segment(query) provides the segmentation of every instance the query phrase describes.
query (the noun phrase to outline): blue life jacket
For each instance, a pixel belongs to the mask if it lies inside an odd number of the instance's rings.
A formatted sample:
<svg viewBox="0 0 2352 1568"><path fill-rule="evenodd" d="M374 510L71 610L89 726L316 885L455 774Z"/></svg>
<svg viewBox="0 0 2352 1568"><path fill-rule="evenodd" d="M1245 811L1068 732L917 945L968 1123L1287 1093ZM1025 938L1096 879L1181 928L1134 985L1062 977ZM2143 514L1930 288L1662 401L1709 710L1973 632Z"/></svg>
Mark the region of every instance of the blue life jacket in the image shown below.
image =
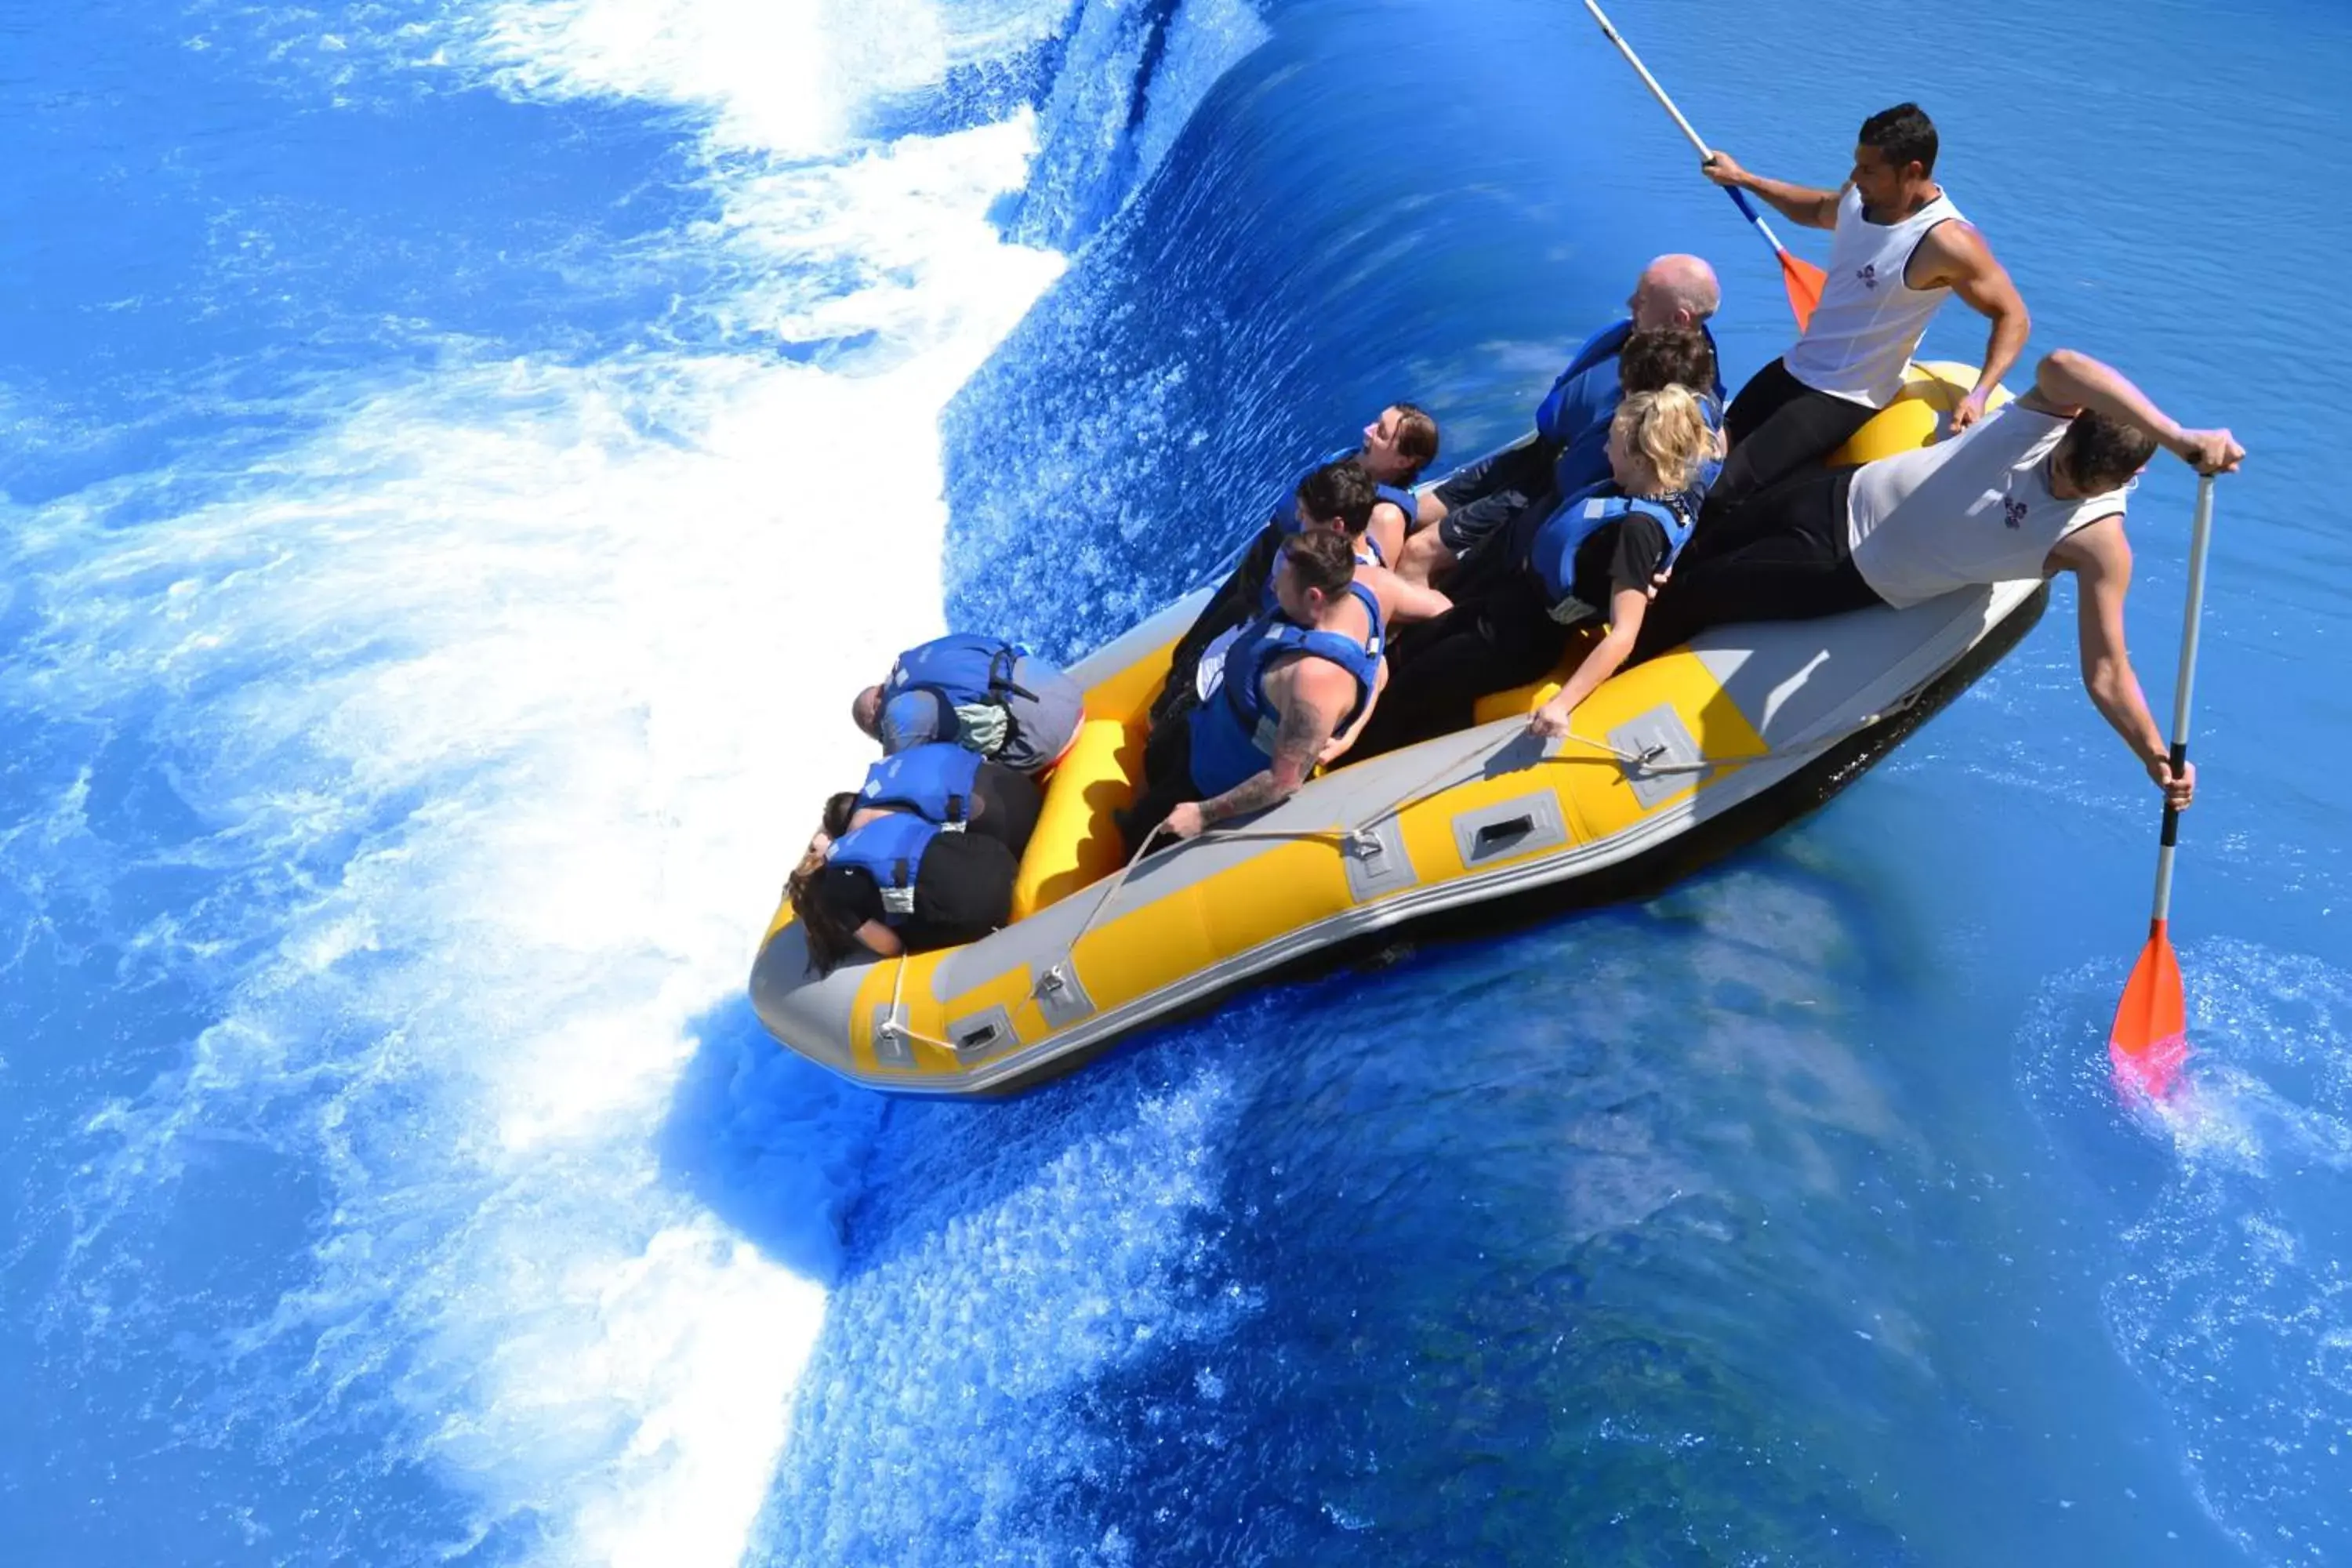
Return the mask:
<svg viewBox="0 0 2352 1568"><path fill-rule="evenodd" d="M880 890L885 923L896 927L906 923L915 914L915 885L924 852L943 829L938 825L910 812L891 811L855 829L831 844L826 854L830 864L860 868L873 877Z"/></svg>
<svg viewBox="0 0 2352 1568"><path fill-rule="evenodd" d="M935 741L954 742L961 729L953 710L962 706L987 705L1004 709L1010 727L1017 729L1008 698L1019 697L1034 703L1036 695L1017 685L1013 678L1023 650L1001 639L972 634L950 634L901 654L884 686L884 701L908 691L929 691L940 698L946 732L933 735Z"/></svg>
<svg viewBox="0 0 2352 1568"><path fill-rule="evenodd" d="M1562 401L1570 383L1585 372L1608 360L1615 358L1634 329L1631 318L1615 321L1589 337L1573 356L1568 367L1557 378L1537 410L1534 422L1538 432L1548 440L1565 440L1568 434L1558 428L1562 414Z"/></svg>
<svg viewBox="0 0 2352 1568"><path fill-rule="evenodd" d="M1606 616L1608 605L1589 605L1574 595L1576 553L1591 536L1634 515L1651 517L1664 528L1668 548L1659 570L1670 569L1692 532L1700 490L1663 500L1601 493L1606 487L1595 486L1579 492L1559 505L1542 523L1530 548L1528 565L1541 585L1551 619L1570 626L1595 616Z"/></svg>
<svg viewBox="0 0 2352 1568"><path fill-rule="evenodd" d="M1362 584L1349 583L1349 590L1365 608L1370 619L1370 636L1362 642L1339 633L1305 628L1284 616L1261 616L1237 636L1225 655L1218 689L1193 710L1189 719L1192 784L1205 799L1223 793L1268 767L1279 725L1279 712L1262 691L1262 679L1271 660L1296 653L1324 658L1345 668L1358 683L1357 697L1335 733L1354 723L1370 700L1385 644L1377 596Z"/></svg>
<svg viewBox="0 0 2352 1568"><path fill-rule="evenodd" d="M1566 412L1563 405L1570 384L1579 376L1619 354L1634 329L1631 318L1615 321L1589 337L1554 383L1538 407L1535 418L1536 428L1544 438L1557 442L1571 441L1579 432L1559 427ZM1717 411L1726 406L1727 395L1720 378L1720 354L1710 329L1702 322L1700 329L1717 364L1712 385L1707 390ZM1612 409L1622 388L1612 384L1608 403Z"/></svg>
<svg viewBox="0 0 2352 1568"><path fill-rule="evenodd" d="M934 742L913 747L870 765L858 799L861 807L888 807L914 814L950 831L961 831L970 817L976 791L975 783L982 760L973 752L952 742Z"/></svg>

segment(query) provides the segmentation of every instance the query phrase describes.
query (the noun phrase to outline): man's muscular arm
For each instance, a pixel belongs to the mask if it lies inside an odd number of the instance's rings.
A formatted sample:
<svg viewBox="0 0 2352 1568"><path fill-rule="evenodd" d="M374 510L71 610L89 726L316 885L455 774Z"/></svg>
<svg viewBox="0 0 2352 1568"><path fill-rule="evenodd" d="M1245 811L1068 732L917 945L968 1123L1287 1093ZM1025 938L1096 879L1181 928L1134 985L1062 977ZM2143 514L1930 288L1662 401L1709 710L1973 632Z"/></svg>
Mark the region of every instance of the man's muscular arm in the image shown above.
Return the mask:
<svg viewBox="0 0 2352 1568"><path fill-rule="evenodd" d="M1399 625L1433 619L1447 613L1454 607L1451 599L1442 592L1386 568L1359 565L1355 579L1371 589L1379 602L1384 622Z"/></svg>
<svg viewBox="0 0 2352 1568"><path fill-rule="evenodd" d="M1353 689L1352 676L1321 660L1307 660L1274 679L1287 680L1270 766L1212 799L1176 807L1166 823L1177 837L1190 838L1222 820L1263 810L1289 797L1306 784L1333 732L1337 716L1345 710L1345 700L1333 701L1334 693L1343 698Z"/></svg>
<svg viewBox="0 0 2352 1568"><path fill-rule="evenodd" d="M1975 387L1954 410L1950 427L1956 435L1982 418L1991 392L2016 362L2032 331L2030 313L2012 279L1974 227L1960 221L1937 224L1921 241L1915 287L1948 287L1992 324Z"/></svg>
<svg viewBox="0 0 2352 1568"><path fill-rule="evenodd" d="M2169 417L2117 370L2077 351L2058 349L2044 356L2038 365L2035 386L2018 400L2022 406L2068 417L2084 407L2146 430L2161 445L2204 475L2236 472L2246 453L2227 429L2187 429Z"/></svg>

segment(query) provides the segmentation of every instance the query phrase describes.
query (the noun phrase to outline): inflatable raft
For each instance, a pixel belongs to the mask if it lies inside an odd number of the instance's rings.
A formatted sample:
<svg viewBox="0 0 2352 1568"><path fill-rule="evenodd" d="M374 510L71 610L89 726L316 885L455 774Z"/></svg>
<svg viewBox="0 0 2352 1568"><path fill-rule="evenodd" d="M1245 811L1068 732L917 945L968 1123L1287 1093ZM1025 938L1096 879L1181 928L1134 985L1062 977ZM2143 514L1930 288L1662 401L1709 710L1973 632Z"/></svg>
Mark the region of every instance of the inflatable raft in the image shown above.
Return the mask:
<svg viewBox="0 0 2352 1568"><path fill-rule="evenodd" d="M1525 723L1585 651L1578 641L1549 679L1482 700L1475 728L1322 773L1279 807L1130 864L1111 816L1132 798L1147 709L1164 679L1172 647L1210 593L1192 594L1071 667L1087 691L1087 722L1047 783L1042 816L1024 858L1011 926L964 946L900 959L852 961L820 980L812 973L788 905L779 908L752 970L750 995L764 1026L792 1050L861 1083L887 1090L953 1095L1003 1094L1066 1069L1133 1029L1200 1006L1264 973L1417 921L1476 910L1507 914L1642 896L1810 812L1848 784L2012 647L2041 616L2047 585L2037 578L1959 593L1904 610L1871 609L1822 621L1723 627L1615 677L1577 710L1573 736L1538 742ZM1928 442L1973 376L1968 366L1915 365L1902 398L1878 416L1832 461L1857 462Z"/></svg>

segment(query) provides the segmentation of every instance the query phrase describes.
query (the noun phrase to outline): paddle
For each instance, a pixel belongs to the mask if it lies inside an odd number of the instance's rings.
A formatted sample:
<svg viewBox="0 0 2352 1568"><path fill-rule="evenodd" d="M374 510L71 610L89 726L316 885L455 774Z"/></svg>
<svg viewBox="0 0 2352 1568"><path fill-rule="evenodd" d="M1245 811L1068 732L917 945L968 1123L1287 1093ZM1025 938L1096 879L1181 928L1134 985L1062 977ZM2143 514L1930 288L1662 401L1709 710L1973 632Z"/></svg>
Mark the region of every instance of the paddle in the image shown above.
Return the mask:
<svg viewBox="0 0 2352 1568"><path fill-rule="evenodd" d="M1801 331L1805 329L1815 308L1819 305L1825 279L1823 269L1792 256L1741 190L1726 185L1725 192L1774 251L1782 270L1788 298ZM1587 10L1704 158L1712 156L1712 151L1593 0L1584 0Z"/></svg>
<svg viewBox="0 0 2352 1568"><path fill-rule="evenodd" d="M2158 1100L2174 1088L2188 1050L2182 982L2168 929L2179 810L2168 803L2163 815L2150 931L2120 1000L2109 1037L2110 1060L2118 1081ZM2209 474L2200 479L2194 520L2186 609L2170 745L2170 763L2176 775L2186 763L2189 725L2212 510L2214 478Z"/></svg>

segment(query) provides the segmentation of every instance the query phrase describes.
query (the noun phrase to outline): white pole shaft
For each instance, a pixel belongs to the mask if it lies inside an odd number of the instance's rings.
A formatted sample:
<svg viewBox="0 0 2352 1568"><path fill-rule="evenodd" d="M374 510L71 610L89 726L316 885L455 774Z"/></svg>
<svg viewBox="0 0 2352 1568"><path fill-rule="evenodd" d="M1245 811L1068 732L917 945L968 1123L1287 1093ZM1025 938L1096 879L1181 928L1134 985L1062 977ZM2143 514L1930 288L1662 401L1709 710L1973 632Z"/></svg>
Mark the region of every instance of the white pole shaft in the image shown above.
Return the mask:
<svg viewBox="0 0 2352 1568"><path fill-rule="evenodd" d="M1638 56L1617 31L1595 0L1584 0L1586 7L1609 38L1636 72L1660 104L1670 115L1704 158L1713 151L1682 113Z"/></svg>
<svg viewBox="0 0 2352 1568"><path fill-rule="evenodd" d="M2177 673L2170 752L2177 766L2185 760L2201 625L2201 611L2212 519L2214 477L2208 475L2200 478L2194 518L2180 657ZM2152 916L2155 922L2168 921L2179 813L2168 805L2161 837Z"/></svg>
<svg viewBox="0 0 2352 1568"><path fill-rule="evenodd" d="M1584 0L1584 5L1608 37L1704 159L1713 156L1713 150L1685 117L1594 0ZM1764 219L1750 209L1736 190L1729 192L1776 251L1786 255L1786 248Z"/></svg>
<svg viewBox="0 0 2352 1568"><path fill-rule="evenodd" d="M2168 909L2173 882L2175 845L2166 844L2159 850L2152 917L2154 922L2160 924L2168 921Z"/></svg>
<svg viewBox="0 0 2352 1568"><path fill-rule="evenodd" d="M2171 742L2176 746L2186 745L2189 736L2193 689L2199 649L2201 616L2212 515L2215 479L2212 475L2200 476L2193 525L2182 642L2177 678Z"/></svg>

